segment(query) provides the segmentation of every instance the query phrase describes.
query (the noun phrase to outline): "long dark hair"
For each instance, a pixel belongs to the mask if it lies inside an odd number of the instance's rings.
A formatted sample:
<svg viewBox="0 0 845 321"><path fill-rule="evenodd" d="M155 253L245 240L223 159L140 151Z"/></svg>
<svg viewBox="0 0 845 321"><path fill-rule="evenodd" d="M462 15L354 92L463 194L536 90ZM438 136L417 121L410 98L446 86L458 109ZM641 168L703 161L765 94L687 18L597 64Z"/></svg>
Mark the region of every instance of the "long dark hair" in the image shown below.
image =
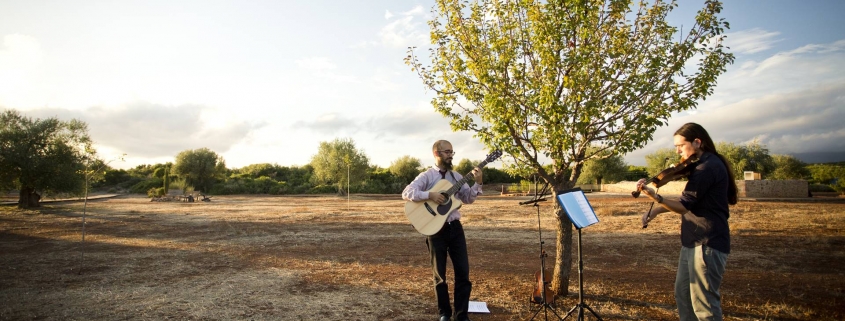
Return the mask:
<svg viewBox="0 0 845 321"><path fill-rule="evenodd" d="M737 188L734 173L731 165L724 156L723 156L716 151L715 145L707 131L699 124L690 122L683 125L676 131L674 135L679 135L684 137L688 142L692 142L696 139L700 139L701 143L700 147L703 151L712 153L718 157L724 164L727 170L729 178L729 183L728 198L729 204L733 205L737 203Z"/></svg>

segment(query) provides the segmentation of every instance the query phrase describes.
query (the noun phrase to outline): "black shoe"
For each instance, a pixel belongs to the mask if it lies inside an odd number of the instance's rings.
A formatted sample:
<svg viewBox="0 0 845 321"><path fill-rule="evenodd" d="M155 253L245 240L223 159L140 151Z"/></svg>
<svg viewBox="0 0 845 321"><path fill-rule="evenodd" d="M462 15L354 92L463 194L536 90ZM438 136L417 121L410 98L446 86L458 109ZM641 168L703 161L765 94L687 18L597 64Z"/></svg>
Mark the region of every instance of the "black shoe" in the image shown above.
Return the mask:
<svg viewBox="0 0 845 321"><path fill-rule="evenodd" d="M440 316L439 321L449 321L452 319L448 316Z"/></svg>

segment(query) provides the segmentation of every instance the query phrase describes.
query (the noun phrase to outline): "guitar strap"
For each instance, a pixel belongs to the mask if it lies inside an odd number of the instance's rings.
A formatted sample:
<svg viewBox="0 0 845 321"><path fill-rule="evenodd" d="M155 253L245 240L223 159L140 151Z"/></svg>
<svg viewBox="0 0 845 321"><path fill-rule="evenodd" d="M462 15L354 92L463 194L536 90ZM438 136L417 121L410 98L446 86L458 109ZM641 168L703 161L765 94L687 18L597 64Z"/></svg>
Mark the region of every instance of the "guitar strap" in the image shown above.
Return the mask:
<svg viewBox="0 0 845 321"><path fill-rule="evenodd" d="M452 171L449 170L448 172L451 176L453 179L452 183L458 182L454 175ZM446 179L446 172L442 171L439 171L442 177L442 179Z"/></svg>

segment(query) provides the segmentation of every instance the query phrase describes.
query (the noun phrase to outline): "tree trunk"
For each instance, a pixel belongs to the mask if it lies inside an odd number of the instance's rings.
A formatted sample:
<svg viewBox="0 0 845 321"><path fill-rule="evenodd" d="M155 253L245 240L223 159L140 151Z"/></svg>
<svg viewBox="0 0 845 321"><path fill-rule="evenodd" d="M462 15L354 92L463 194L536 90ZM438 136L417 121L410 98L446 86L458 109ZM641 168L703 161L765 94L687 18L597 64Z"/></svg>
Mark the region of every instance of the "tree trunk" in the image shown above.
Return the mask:
<svg viewBox="0 0 845 321"><path fill-rule="evenodd" d="M572 265L572 224L561 207L555 205L556 213L556 219L558 224L557 229L557 235L554 276L551 285L551 290L555 292L558 296L565 296L569 294L568 290L570 277L570 273Z"/></svg>
<svg viewBox="0 0 845 321"><path fill-rule="evenodd" d="M40 207L40 195L36 192L34 188L30 187L24 187L20 189L18 207L22 209L34 208L35 207Z"/></svg>

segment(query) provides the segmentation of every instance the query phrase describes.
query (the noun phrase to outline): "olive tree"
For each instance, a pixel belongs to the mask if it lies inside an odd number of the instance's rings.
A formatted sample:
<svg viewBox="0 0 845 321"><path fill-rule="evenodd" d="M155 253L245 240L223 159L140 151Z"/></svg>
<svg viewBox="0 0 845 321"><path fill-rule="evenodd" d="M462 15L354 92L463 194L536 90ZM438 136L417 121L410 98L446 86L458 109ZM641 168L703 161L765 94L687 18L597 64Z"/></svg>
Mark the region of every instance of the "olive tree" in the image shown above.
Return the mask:
<svg viewBox="0 0 845 321"><path fill-rule="evenodd" d="M22 115L14 110L7 110L0 113L0 190L7 191L14 189L19 189L18 208L39 207L41 195L45 193L81 193L85 185L85 161L95 154L91 147L92 141L88 135L87 124L77 120L61 121L56 118L34 119Z"/></svg>
<svg viewBox="0 0 845 321"><path fill-rule="evenodd" d="M763 178L768 178L769 175L774 172L776 168L776 164L765 145L762 144L755 140L745 144L740 144L724 142L716 143L718 151L731 163L735 177L744 177L744 171L752 171L760 173Z"/></svg>
<svg viewBox="0 0 845 321"><path fill-rule="evenodd" d="M811 175L810 171L805 163L796 157L791 155L771 155L776 168L771 174L771 179L782 180L796 180L809 178Z"/></svg>
<svg viewBox="0 0 845 321"><path fill-rule="evenodd" d="M391 163L388 169L391 174L405 184L412 182L422 171L421 161L417 158L405 155L392 162Z"/></svg>
<svg viewBox="0 0 845 321"><path fill-rule="evenodd" d="M490 149L500 149L509 155L509 170L516 174L527 175L536 172L557 191L571 188L578 179L587 160L620 155L644 147L658 127L664 125L672 114L694 108L713 91L718 77L734 59L722 44L727 22L717 16L723 7L719 1L707 0L697 14L694 23L684 24L684 34L666 22L667 14L677 7L676 1L639 2L634 6L630 0L437 0L429 22L431 42L429 62L421 62L412 46L405 61L420 77L425 87L434 93L432 104L435 110L448 118L453 130L469 131ZM551 288L559 295L567 294L571 267L572 225L560 209L555 210L558 221L555 266Z"/></svg>
<svg viewBox="0 0 845 321"><path fill-rule="evenodd" d="M614 183L625 179L628 166L621 155L615 155L610 157L592 159L586 162L585 162L579 182L585 184L591 184Z"/></svg>
<svg viewBox="0 0 845 321"><path fill-rule="evenodd" d="M661 148L645 156L646 162L646 170L651 177L655 176L667 168L672 166L672 165L680 162L679 156L674 148Z"/></svg>
<svg viewBox="0 0 845 321"><path fill-rule="evenodd" d="M339 193L344 194L343 186L352 181L361 181L367 177L367 171L369 167L369 160L362 150L356 149L354 141L350 138L344 139L336 139L330 142L321 142L317 153L312 158L310 164L313 168L314 172L312 179L321 184L336 184Z"/></svg>
<svg viewBox="0 0 845 321"><path fill-rule="evenodd" d="M459 173L463 175L464 175L472 171L480 162L481 161L472 161L468 159L464 158L465 159L461 159L454 167L454 170Z"/></svg>
<svg viewBox="0 0 845 321"><path fill-rule="evenodd" d="M207 148L201 148L193 150L186 150L179 153L176 157L172 170L172 174L184 180L186 184L192 186L198 190L209 193L215 182L219 179L224 178L227 170L224 159L214 152Z"/></svg>

